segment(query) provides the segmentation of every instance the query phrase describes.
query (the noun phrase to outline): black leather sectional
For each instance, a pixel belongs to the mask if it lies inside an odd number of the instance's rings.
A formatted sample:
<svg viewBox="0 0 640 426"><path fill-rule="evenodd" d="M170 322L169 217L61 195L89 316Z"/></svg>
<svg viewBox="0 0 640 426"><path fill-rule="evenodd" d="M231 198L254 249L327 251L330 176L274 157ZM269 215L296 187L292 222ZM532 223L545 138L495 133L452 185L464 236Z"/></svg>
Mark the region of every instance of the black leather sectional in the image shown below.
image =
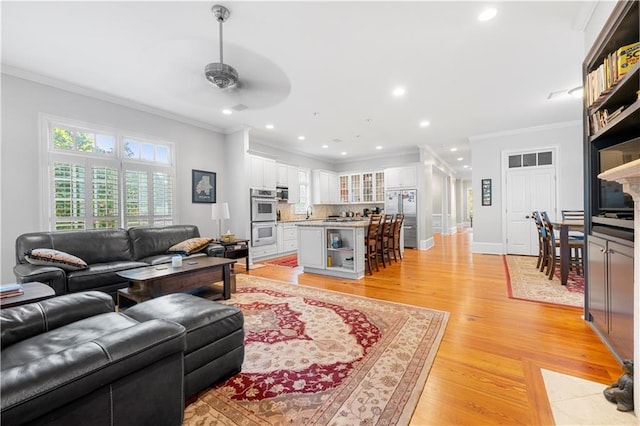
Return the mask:
<svg viewBox="0 0 640 426"><path fill-rule="evenodd" d="M177 426L182 423L185 400L218 381L240 371L244 358L243 314L239 309L186 294L172 294L141 303L123 312L115 312L112 298L104 292L91 291L60 296L36 303L0 310L1 347L0 370L1 425L90 425L94 426L131 425Z"/></svg>
<svg viewBox="0 0 640 426"><path fill-rule="evenodd" d="M170 262L172 255L166 252L173 245L188 239L200 237L198 227L193 225L174 225L163 227L136 227L128 229L104 229L29 233L21 235L16 239L16 263L14 273L18 283L37 281L47 284L53 288L57 295L90 290L98 290L111 294L114 298L118 289L127 287L127 281L117 275L119 271L139 267ZM27 262L25 255L26 251L40 248L54 249L74 255L85 261L89 266L86 270L66 271L60 268L51 266L33 265ZM219 245L212 244L203 252L195 255L223 256L224 248Z"/></svg>

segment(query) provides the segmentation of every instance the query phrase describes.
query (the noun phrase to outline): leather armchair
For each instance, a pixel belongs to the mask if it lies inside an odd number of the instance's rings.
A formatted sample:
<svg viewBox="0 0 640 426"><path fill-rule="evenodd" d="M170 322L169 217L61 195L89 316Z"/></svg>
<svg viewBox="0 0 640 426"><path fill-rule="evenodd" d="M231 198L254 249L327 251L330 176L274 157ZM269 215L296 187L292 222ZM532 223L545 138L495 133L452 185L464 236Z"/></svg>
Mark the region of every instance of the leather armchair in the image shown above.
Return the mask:
<svg viewBox="0 0 640 426"><path fill-rule="evenodd" d="M141 323L123 314L114 312L113 298L104 293L92 291L65 295L36 303L0 310L1 343L0 368L1 421L3 425L34 424L47 424L136 425L147 424L175 426L181 424L183 413L183 355L186 345L185 329L180 324L163 320L152 320Z"/></svg>

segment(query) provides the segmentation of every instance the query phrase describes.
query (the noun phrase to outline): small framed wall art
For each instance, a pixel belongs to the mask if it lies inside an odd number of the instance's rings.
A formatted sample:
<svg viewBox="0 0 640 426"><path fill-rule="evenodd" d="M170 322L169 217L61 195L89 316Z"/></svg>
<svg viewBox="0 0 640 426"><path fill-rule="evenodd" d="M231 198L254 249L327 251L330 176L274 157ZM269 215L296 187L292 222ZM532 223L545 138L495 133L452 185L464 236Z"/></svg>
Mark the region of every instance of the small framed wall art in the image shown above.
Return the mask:
<svg viewBox="0 0 640 426"><path fill-rule="evenodd" d="M211 172L199 170L192 170L192 203L216 203L216 172Z"/></svg>
<svg viewBox="0 0 640 426"><path fill-rule="evenodd" d="M492 204L492 180L490 179L482 179L481 183L482 187L481 196L482 194L482 206L491 206Z"/></svg>

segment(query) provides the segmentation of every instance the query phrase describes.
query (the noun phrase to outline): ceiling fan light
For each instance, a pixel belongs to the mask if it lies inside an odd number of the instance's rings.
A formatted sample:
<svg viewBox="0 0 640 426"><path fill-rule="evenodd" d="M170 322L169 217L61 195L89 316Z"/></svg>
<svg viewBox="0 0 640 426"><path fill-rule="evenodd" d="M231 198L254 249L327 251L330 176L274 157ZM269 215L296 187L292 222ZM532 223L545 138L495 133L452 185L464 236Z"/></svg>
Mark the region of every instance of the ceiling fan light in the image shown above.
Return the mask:
<svg viewBox="0 0 640 426"><path fill-rule="evenodd" d="M238 82L238 73L232 66L222 63L210 63L205 66L205 77L213 84L222 89L234 87Z"/></svg>

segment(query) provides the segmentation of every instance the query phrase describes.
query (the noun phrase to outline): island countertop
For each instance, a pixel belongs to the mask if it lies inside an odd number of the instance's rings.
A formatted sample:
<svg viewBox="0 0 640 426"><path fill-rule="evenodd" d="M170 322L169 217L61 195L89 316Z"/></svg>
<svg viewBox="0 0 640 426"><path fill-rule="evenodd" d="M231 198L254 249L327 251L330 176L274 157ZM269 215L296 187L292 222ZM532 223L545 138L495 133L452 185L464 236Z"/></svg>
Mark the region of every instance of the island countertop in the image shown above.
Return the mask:
<svg viewBox="0 0 640 426"><path fill-rule="evenodd" d="M296 226L314 227L349 228L366 228L369 224L369 220L365 219L359 220L339 220L310 220L302 222L296 222Z"/></svg>

